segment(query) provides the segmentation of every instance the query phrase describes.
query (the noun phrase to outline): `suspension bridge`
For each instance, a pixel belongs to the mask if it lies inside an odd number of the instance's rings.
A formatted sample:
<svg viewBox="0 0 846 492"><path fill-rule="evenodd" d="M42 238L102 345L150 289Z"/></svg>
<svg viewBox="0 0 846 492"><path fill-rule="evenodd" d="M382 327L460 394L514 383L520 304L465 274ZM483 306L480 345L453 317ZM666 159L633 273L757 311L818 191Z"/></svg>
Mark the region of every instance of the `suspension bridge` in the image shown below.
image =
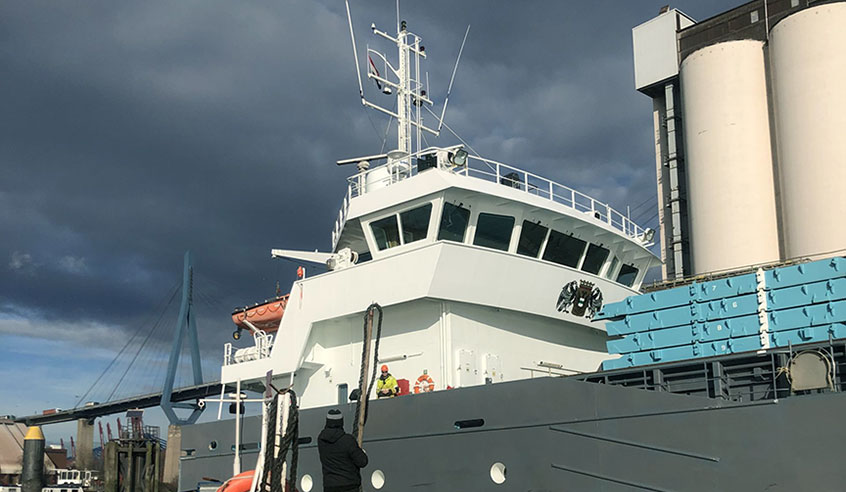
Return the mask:
<svg viewBox="0 0 846 492"><path fill-rule="evenodd" d="M183 276L166 294L154 312L134 330L122 347L85 392L77 396L72 408L66 409L52 408L39 414L17 417L16 421L29 425L43 425L78 421L76 443L77 467L84 468L93 464L94 425L97 418L129 411L161 406L171 425L168 434L169 438L180 426L196 422L203 410L198 400L236 391L234 387L221 384L217 377L219 366L214 360L208 361L204 372L216 374L213 380L205 381L203 377L204 368L200 356L200 346L197 331L197 306L202 303L211 312L220 311L223 304L221 297L195 287L191 253L187 252L184 258Z"/></svg>

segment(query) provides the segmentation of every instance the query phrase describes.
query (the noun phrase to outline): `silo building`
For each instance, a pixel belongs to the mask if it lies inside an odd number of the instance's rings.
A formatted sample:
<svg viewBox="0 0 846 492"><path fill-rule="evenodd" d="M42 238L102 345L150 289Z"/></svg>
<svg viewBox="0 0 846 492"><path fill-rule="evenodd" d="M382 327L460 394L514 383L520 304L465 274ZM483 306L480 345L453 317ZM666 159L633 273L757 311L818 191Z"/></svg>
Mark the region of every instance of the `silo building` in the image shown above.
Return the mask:
<svg viewBox="0 0 846 492"><path fill-rule="evenodd" d="M658 16L632 29L636 89L652 98L663 276L668 279L725 272L787 260L841 254L846 246L846 228L840 223L846 212L846 195L840 189L846 181L846 21L845 1L801 0L756 0L698 23L677 9L664 8Z"/></svg>

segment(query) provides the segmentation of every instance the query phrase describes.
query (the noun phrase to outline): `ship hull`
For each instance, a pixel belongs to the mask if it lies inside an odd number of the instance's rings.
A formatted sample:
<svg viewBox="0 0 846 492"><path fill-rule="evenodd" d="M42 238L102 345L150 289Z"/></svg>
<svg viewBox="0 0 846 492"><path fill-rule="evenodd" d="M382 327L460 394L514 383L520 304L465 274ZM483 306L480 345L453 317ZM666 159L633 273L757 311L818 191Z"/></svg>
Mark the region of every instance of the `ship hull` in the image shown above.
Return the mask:
<svg viewBox="0 0 846 492"><path fill-rule="evenodd" d="M586 382L568 378L541 378L372 401L364 445L371 462L362 472L364 491L375 490L370 479L377 469L384 474L384 491L465 491L500 490L541 491L576 490L616 491L629 490L725 490L804 490L812 483L815 490L840 490L846 478L840 456L846 432L840 422L846 413L846 394L828 393L742 403ZM232 474L234 423L231 419L183 428L183 449L192 449L181 459L180 490L192 489L207 476L223 480ZM340 408L349 431L354 410L353 404L303 410L300 414L300 437L303 442L299 448L299 476L310 475L316 491L323 490L316 440L328 408ZM244 419L242 469L251 469L255 463L260 424L258 416ZM507 470L503 484L492 480L492 465L502 463ZM483 419L484 425L460 429L457 422Z"/></svg>

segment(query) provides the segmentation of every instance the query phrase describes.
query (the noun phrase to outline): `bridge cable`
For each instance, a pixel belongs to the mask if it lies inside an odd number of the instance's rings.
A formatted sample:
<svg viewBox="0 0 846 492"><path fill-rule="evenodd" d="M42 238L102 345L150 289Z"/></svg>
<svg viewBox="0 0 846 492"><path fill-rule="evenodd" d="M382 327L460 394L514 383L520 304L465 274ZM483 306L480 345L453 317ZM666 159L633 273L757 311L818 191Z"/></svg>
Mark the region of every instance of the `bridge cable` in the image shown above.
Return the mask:
<svg viewBox="0 0 846 492"><path fill-rule="evenodd" d="M143 386L139 385L128 392L130 397L142 391L152 393L162 386L157 378L148 378L156 366L161 366L158 363L161 353L153 348L156 344L162 340L162 336L167 332L172 333L175 322L171 321L170 323L160 323L155 327L149 340L155 345L148 345L147 350L143 351L139 354L139 358L132 366L127 375L130 381L136 380L135 375L140 376L141 382L146 381L146 385ZM172 302L165 311L163 318L173 320L176 316L174 305ZM115 394L119 396L125 393L120 391Z"/></svg>
<svg viewBox="0 0 846 492"><path fill-rule="evenodd" d="M137 359L139 354L147 344L151 337L153 332L158 326L161 321L165 311L163 310L153 327L148 334L137 351L124 372L123 373L112 391L106 400L110 402L112 397L124 379L129 370ZM174 299L179 289L178 288L173 291L167 305L169 306Z"/></svg>
<svg viewBox="0 0 846 492"><path fill-rule="evenodd" d="M658 219L659 211L656 211L647 221L643 222L644 227L645 226L651 224L657 217Z"/></svg>
<svg viewBox="0 0 846 492"><path fill-rule="evenodd" d="M632 220L636 222L640 222L643 218L648 216L653 213L657 215L658 211L649 207L647 207L639 214L633 219ZM656 203L656 209L657 207L657 201Z"/></svg>
<svg viewBox="0 0 846 492"><path fill-rule="evenodd" d="M657 199L657 196L651 196L636 206L630 209L628 213L634 213L640 209L645 205L652 202L652 201Z"/></svg>
<svg viewBox="0 0 846 492"><path fill-rule="evenodd" d="M149 316L144 322L140 323L132 336L124 345L113 359L109 363L84 394L79 399L75 404L73 408L79 408L80 405L94 388L109 371L118 359L140 333L141 331L154 316ZM160 304L157 310L167 306L167 303L163 300ZM177 282L172 289L175 293L181 282Z"/></svg>

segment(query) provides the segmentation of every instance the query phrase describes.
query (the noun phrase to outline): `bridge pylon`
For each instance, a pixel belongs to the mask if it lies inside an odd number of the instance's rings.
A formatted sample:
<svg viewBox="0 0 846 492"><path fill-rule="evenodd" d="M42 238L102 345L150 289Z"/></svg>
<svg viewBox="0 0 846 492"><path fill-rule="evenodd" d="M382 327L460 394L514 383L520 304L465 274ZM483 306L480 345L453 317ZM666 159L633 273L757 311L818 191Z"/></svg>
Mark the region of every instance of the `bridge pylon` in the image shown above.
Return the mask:
<svg viewBox="0 0 846 492"><path fill-rule="evenodd" d="M182 349L183 340L187 335L192 364L194 385L199 385L203 384L202 372L195 315L193 311L193 273L192 256L190 251L186 251L184 258L182 297L181 305L178 317L178 325L174 335L173 343L169 359L166 377L163 385L160 405L172 425L189 425L195 423L204 409L195 403L178 403L172 402L172 396L178 363ZM192 410L191 414L185 419L180 418L175 412L174 408L184 408Z"/></svg>

